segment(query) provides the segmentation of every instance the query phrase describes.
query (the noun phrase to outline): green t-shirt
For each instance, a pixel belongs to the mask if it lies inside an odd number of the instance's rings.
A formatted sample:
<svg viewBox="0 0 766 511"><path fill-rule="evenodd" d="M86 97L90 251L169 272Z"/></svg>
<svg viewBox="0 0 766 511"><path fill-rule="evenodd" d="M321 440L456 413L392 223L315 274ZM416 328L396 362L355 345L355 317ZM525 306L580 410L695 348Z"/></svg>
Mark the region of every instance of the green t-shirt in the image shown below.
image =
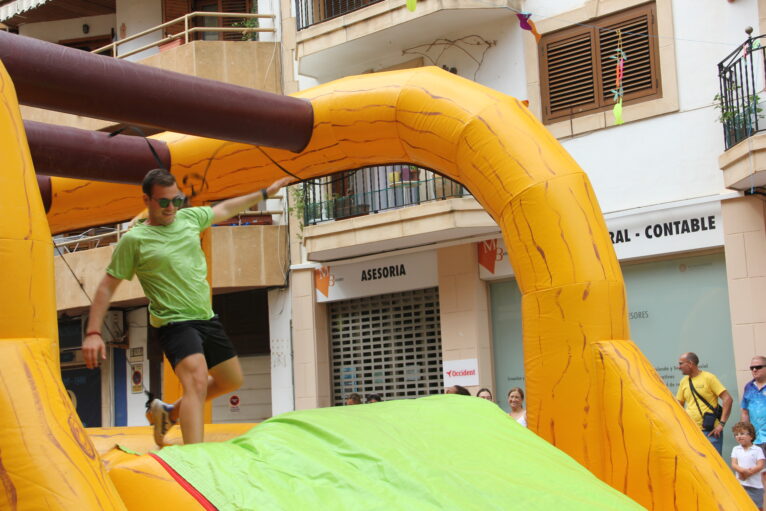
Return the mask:
<svg viewBox="0 0 766 511"><path fill-rule="evenodd" d="M129 280L136 274L149 302L150 321L153 326L158 327L171 322L191 320L206 320L213 317L209 286L206 279L207 267L199 236L202 231L211 225L213 217L212 207L193 207L179 210L173 222L165 226L146 225L143 221L135 226L119 240L106 273L118 279Z"/></svg>

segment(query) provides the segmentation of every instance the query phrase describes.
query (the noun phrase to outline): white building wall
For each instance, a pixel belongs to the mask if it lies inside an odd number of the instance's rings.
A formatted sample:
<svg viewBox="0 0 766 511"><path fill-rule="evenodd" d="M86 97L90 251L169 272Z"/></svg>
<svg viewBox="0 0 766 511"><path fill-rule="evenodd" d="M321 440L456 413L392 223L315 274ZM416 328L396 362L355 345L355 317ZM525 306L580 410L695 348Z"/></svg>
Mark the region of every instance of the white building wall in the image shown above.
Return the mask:
<svg viewBox="0 0 766 511"><path fill-rule="evenodd" d="M271 391L272 413L274 415L295 410L291 327L292 303L289 289L275 289L268 292L269 319L271 358Z"/></svg>
<svg viewBox="0 0 766 511"><path fill-rule="evenodd" d="M495 23L482 26L480 33L484 39L495 41L495 46L489 49L485 55L482 65L476 74L476 81L500 92L522 99L526 99L527 82L526 71L523 59L523 38L528 37L529 33L519 28L516 16L509 12L507 16L503 17Z"/></svg>
<svg viewBox="0 0 766 511"><path fill-rule="evenodd" d="M116 27L118 39L123 39L122 34L124 25L125 38L162 24L162 6L160 0L116 0ZM139 48L152 42L158 41L163 38L162 30L159 30L119 46L119 54L124 54L134 49ZM156 47L131 56L127 60L140 60L160 52Z"/></svg>
<svg viewBox="0 0 766 511"><path fill-rule="evenodd" d="M222 395L212 401L212 418L214 423L260 422L272 416L271 397L270 357L266 355L240 357L244 378L243 386L234 392Z"/></svg>
<svg viewBox="0 0 766 511"><path fill-rule="evenodd" d="M280 19L280 5L279 0L258 0L258 14L271 14L276 16L273 20L269 19L259 19L259 26L263 28L273 28L277 31L273 33L265 32L259 34L259 40L272 42L281 40L282 25Z"/></svg>
<svg viewBox="0 0 766 511"><path fill-rule="evenodd" d="M147 421L145 414L146 395L142 392L144 388L148 390L150 386L148 351L147 344L148 314L146 307L143 307L127 312L127 317L129 348L126 354L127 361L125 386L127 398L127 426L147 426ZM134 391L132 381L133 369L140 369L142 373L142 383L141 390ZM141 357L131 357L131 351L138 347L141 352Z"/></svg>
<svg viewBox="0 0 766 511"><path fill-rule="evenodd" d="M115 15L111 14L106 15L76 18L64 20L23 24L19 28L19 34L24 36L55 43L66 40L107 35L111 35L113 29L116 29ZM89 28L88 33L85 34L82 27L87 24Z"/></svg>

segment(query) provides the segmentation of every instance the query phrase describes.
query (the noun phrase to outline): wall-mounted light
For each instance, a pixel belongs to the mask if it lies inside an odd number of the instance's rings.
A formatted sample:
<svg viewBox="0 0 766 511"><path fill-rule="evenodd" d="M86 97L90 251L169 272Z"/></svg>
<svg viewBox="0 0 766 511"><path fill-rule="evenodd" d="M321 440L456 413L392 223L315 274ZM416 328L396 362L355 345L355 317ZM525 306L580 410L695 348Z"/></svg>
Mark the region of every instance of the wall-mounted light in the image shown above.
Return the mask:
<svg viewBox="0 0 766 511"><path fill-rule="evenodd" d="M82 30L84 34L88 34L90 30L90 26L87 24L83 24L82 26Z"/></svg>

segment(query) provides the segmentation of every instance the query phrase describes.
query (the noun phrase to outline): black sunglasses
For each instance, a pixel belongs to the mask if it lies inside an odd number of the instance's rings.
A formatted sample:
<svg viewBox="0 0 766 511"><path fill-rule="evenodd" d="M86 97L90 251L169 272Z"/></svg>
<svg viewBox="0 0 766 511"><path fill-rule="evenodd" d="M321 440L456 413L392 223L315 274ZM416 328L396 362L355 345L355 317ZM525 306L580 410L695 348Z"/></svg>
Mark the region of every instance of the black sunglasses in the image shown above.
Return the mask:
<svg viewBox="0 0 766 511"><path fill-rule="evenodd" d="M156 200L160 207L165 208L169 206L172 203L174 207L178 208L182 206L186 198L183 194L171 198L173 199L167 198L152 199Z"/></svg>
<svg viewBox="0 0 766 511"><path fill-rule="evenodd" d="M755 366L751 366L748 368L752 371L755 370L759 370L765 367L766 367L766 365L753 365Z"/></svg>

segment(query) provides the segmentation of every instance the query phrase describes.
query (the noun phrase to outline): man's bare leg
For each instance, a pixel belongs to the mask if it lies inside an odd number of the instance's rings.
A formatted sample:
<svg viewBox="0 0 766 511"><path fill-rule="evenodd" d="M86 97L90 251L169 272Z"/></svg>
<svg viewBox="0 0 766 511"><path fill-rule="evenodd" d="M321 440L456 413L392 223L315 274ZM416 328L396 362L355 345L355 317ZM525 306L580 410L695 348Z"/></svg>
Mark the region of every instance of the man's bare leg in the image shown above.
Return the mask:
<svg viewBox="0 0 766 511"><path fill-rule="evenodd" d="M184 358L175 366L175 372L181 384L183 391L183 406L177 411L181 426L184 444L189 444L202 442L204 438L204 422L203 409L207 396L208 382L209 378L207 365L203 354L197 353Z"/></svg>
<svg viewBox="0 0 766 511"><path fill-rule="evenodd" d="M209 369L207 377L207 387L204 400L202 402L204 407L204 402L237 389L242 386L243 378L241 366L238 357L233 357ZM170 419L175 423L181 416L182 420L181 426L185 444L187 443L183 420L181 413L181 404L186 394L186 388L181 381L184 391L184 395L173 404L173 408L170 413ZM178 372L181 365L189 356L176 366L176 373L180 381L181 378Z"/></svg>

